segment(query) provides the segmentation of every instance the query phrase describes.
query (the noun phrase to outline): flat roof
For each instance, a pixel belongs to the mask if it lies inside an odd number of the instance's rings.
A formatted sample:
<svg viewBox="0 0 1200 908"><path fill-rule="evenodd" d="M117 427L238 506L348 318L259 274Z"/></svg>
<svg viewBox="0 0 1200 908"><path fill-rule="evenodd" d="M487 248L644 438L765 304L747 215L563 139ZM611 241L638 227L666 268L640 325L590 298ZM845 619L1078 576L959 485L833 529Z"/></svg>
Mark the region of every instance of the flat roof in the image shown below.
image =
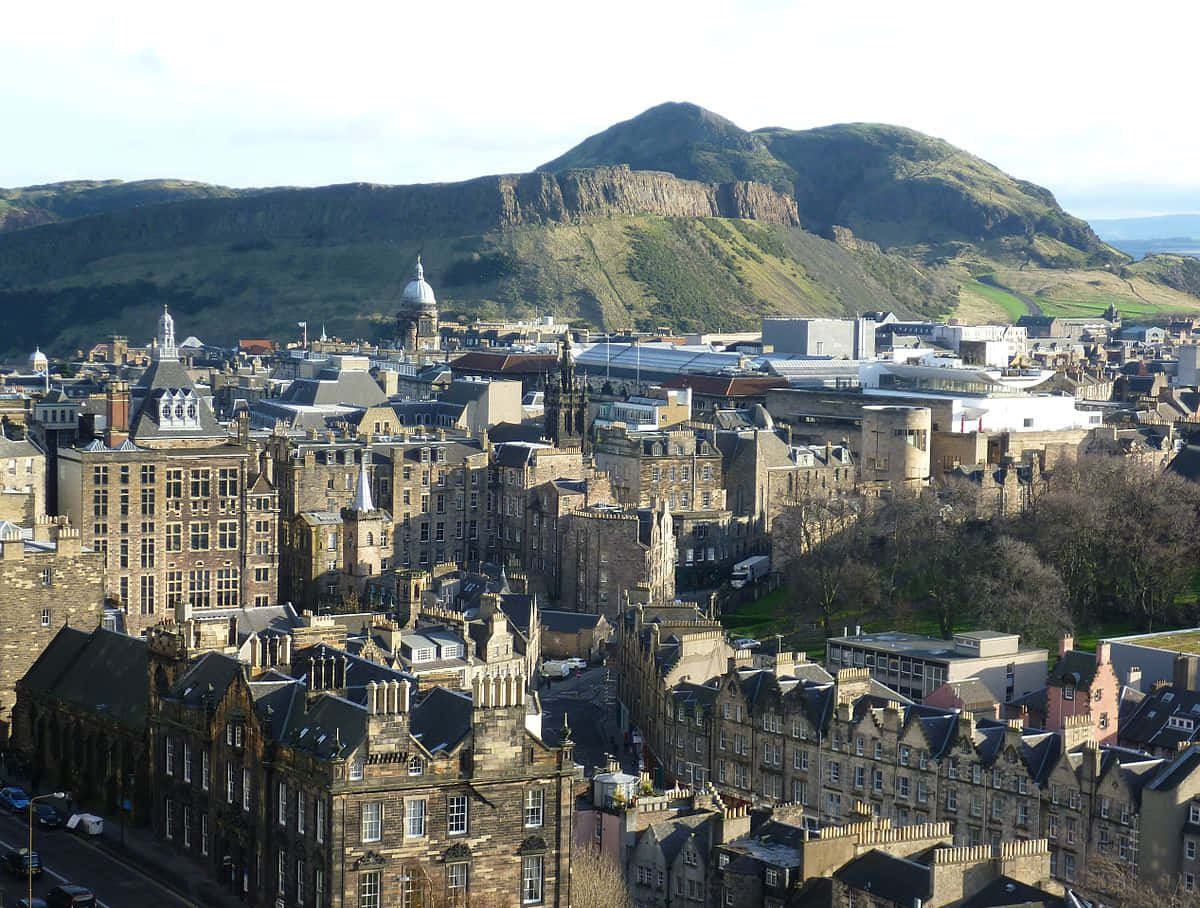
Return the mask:
<svg viewBox="0 0 1200 908"><path fill-rule="evenodd" d="M944 640L906 632L891 631L850 636L827 638L827 645L855 646L883 651L899 655L929 659L954 660L993 658L957 649L953 640ZM1016 636L983 631L956 634L955 637L970 637L976 639ZM1046 652L1034 647L1018 646L1017 653L1027 653Z"/></svg>
<svg viewBox="0 0 1200 908"><path fill-rule="evenodd" d="M1135 645L1174 652L1194 654L1200 654L1200 628L1191 628L1120 637L1108 638L1108 642Z"/></svg>

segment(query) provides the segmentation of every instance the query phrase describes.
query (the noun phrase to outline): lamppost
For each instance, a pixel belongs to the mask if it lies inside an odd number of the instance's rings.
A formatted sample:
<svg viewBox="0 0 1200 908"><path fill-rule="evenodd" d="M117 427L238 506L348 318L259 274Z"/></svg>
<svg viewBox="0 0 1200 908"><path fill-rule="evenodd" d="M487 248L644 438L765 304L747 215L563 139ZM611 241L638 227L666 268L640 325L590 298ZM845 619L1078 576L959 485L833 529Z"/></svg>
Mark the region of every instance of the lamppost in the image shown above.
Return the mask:
<svg viewBox="0 0 1200 908"><path fill-rule="evenodd" d="M65 792L54 792L47 794L30 797L28 807L28 846L26 870L28 889L28 905L33 906L32 886L33 880L33 834L35 817L34 802L50 798L62 799L66 797Z"/></svg>

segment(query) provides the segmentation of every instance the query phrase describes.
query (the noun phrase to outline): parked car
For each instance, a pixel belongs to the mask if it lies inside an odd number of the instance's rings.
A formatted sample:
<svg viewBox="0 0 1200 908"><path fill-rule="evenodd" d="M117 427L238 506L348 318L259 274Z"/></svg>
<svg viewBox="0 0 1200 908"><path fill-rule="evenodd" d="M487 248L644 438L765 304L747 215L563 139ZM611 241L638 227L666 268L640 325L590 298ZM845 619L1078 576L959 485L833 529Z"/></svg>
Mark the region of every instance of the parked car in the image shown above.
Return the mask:
<svg viewBox="0 0 1200 908"><path fill-rule="evenodd" d="M40 877L42 873L42 864L40 856L37 852L32 852L25 848L8 850L4 855L2 861L5 871L22 878L35 877Z"/></svg>
<svg viewBox="0 0 1200 908"><path fill-rule="evenodd" d="M588 663L585 659L577 657L571 657L562 661L572 670L586 670L588 667Z"/></svg>
<svg viewBox="0 0 1200 908"><path fill-rule="evenodd" d="M566 678L570 675L571 669L565 662L553 661L547 661L542 663L540 668L542 675L548 679L562 679Z"/></svg>
<svg viewBox="0 0 1200 908"><path fill-rule="evenodd" d="M64 824L64 819L60 813L52 806L43 802L39 802L34 805L36 820L37 824L43 828L50 829L61 828Z"/></svg>
<svg viewBox="0 0 1200 908"><path fill-rule="evenodd" d="M17 908L47 908L46 901L38 897L34 897L31 902L26 898L21 898L14 903Z"/></svg>
<svg viewBox="0 0 1200 908"><path fill-rule="evenodd" d="M27 810L30 802L29 797L21 788L13 786L0 789L0 806L4 807L12 811L18 811Z"/></svg>
<svg viewBox="0 0 1200 908"><path fill-rule="evenodd" d="M85 887L71 884L64 885L55 887L48 892L46 898L46 908L95 908L96 902L94 894Z"/></svg>
<svg viewBox="0 0 1200 908"><path fill-rule="evenodd" d="M752 638L744 637L739 637L731 641L731 645L738 650L754 649L761 645L760 641Z"/></svg>

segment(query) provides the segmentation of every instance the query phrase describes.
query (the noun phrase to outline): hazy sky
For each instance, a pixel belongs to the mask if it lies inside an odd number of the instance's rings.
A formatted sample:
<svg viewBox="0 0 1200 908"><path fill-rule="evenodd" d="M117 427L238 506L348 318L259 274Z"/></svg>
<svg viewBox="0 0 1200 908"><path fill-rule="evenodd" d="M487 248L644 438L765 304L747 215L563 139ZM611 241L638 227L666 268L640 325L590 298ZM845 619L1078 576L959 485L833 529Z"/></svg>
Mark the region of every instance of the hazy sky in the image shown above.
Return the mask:
<svg viewBox="0 0 1200 908"><path fill-rule="evenodd" d="M1194 116L1196 5L1186 0L1115 5L1070 0L849 3L771 2L515 2L266 3L255 0L193 4L12 2L0 16L0 187L76 178L179 177L233 185L313 185L351 181L394 183L459 180L488 173L530 170L598 130L665 100L692 100L748 128L775 125L797 128L860 120L898 123L947 139L1018 176L1050 187L1067 209L1086 218L1200 210L1200 117Z"/></svg>

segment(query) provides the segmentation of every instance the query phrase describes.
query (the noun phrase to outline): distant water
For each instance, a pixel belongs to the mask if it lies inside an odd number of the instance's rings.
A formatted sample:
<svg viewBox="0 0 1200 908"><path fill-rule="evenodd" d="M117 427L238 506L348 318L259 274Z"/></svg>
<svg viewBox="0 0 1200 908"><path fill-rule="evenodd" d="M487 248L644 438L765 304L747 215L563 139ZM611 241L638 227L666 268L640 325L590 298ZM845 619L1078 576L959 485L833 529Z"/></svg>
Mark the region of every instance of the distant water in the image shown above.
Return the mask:
<svg viewBox="0 0 1200 908"><path fill-rule="evenodd" d="M1167 253L1191 256L1200 258L1200 238L1194 237L1175 237L1155 239L1107 241L1112 245L1136 259L1140 259L1148 255L1156 253Z"/></svg>

